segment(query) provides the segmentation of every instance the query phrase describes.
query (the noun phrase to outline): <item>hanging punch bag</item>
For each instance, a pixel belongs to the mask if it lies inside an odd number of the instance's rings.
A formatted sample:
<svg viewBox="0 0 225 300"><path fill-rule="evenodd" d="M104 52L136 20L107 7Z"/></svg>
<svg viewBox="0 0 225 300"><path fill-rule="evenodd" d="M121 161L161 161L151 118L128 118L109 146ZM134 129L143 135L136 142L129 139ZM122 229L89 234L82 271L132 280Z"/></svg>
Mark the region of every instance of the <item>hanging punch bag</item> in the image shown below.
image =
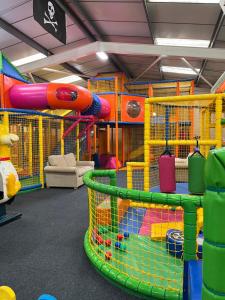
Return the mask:
<svg viewBox="0 0 225 300"><path fill-rule="evenodd" d="M206 160L204 156L201 153L198 146L198 138L200 137L196 137L197 144L195 149L192 155L188 157L188 189L191 194L203 194L205 191L204 172L205 164Z"/></svg>
<svg viewBox="0 0 225 300"><path fill-rule="evenodd" d="M159 166L159 175L160 187L160 191L164 193L172 193L176 191L176 187L175 168L175 156L171 154L171 153L168 148L167 141L166 142L166 148L159 158L158 162Z"/></svg>

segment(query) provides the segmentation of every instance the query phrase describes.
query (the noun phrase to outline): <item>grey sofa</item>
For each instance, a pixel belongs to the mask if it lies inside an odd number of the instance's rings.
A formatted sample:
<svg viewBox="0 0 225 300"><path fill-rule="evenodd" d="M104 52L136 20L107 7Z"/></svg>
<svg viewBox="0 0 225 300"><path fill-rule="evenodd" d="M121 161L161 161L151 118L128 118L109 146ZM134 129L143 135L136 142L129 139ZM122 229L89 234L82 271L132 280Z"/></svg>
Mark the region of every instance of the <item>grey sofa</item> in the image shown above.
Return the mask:
<svg viewBox="0 0 225 300"><path fill-rule="evenodd" d="M46 179L46 183L47 187L71 187L75 189L82 185L83 185L83 175L88 171L94 169L94 161L76 161L75 155L72 153L64 155L52 155L48 157L48 165L44 169Z"/></svg>

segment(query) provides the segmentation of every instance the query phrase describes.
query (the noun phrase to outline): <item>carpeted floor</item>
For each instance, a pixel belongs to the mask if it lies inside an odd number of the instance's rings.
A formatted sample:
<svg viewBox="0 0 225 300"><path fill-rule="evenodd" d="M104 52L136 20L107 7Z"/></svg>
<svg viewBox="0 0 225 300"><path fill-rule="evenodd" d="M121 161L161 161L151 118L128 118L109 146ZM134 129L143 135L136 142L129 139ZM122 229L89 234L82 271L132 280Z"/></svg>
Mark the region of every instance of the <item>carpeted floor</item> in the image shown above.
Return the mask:
<svg viewBox="0 0 225 300"><path fill-rule="evenodd" d="M55 295L58 300L72 300L87 299L89 300L138 299L127 294L110 284L97 273L90 264L83 250L83 237L88 225L88 213L86 192L86 188L82 187L76 191L69 189L45 189L18 196L16 200L8 210L11 211L19 211L23 213L22 218L0 228L0 285L7 285L12 287L15 291L17 295L17 300L37 300L40 295L44 293L49 293Z"/></svg>

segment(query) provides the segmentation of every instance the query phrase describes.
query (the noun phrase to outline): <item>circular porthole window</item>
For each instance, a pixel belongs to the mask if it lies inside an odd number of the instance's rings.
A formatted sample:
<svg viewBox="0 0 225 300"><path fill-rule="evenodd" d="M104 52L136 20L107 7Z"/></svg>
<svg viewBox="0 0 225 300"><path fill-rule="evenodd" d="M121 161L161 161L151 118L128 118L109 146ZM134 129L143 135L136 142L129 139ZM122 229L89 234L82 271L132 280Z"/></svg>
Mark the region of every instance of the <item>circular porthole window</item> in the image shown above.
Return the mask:
<svg viewBox="0 0 225 300"><path fill-rule="evenodd" d="M139 102L135 100L131 100L133 101L128 101L127 104L127 109L126 107L127 113L129 116L129 117L133 118L137 118L140 114L141 111L141 107Z"/></svg>

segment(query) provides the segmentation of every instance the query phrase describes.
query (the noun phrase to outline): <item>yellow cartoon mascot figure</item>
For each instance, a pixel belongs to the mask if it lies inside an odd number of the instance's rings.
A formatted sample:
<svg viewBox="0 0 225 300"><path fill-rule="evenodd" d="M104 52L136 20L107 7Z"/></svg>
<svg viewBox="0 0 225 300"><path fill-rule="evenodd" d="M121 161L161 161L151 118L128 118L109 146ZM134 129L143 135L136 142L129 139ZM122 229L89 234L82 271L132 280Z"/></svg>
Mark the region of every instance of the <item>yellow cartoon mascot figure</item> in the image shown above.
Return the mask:
<svg viewBox="0 0 225 300"><path fill-rule="evenodd" d="M0 124L0 225L16 219L21 216L21 214L11 215L6 215L5 203L11 204L21 187L19 180L18 175L10 159L10 148L14 145L12 144L20 139L17 135L8 133L8 129L4 124Z"/></svg>

